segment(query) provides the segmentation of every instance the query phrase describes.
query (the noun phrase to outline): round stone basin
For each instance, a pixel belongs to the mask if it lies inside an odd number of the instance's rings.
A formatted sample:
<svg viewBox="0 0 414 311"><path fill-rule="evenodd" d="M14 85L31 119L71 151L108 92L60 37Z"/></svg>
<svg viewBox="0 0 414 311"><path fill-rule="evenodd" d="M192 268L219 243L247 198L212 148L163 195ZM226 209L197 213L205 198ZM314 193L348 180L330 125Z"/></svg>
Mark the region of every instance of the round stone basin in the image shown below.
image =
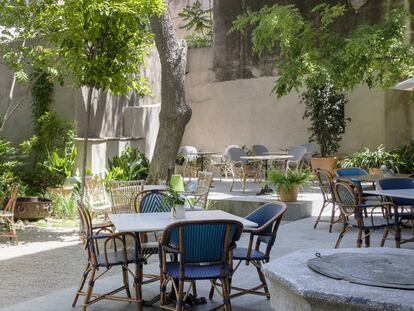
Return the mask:
<svg viewBox="0 0 414 311"><path fill-rule="evenodd" d="M414 250L406 249L385 248L345 249L325 249L321 250L315 249L306 249L295 252L266 264L263 268L271 293L271 302L273 310L296 311L307 311L312 310L323 311L380 310L384 311L407 310L414 311L414 290L409 290L414 282L412 278L414 269ZM316 267L308 268L308 262L318 263L315 253L321 253L321 259L328 260L335 268L330 270L336 272L329 277L313 270ZM398 274L403 275L397 283L395 276L385 276L387 265L404 269ZM370 267L366 270L361 266L365 264ZM407 286L407 289L393 288ZM387 287L381 286L388 283ZM359 260L359 266L355 266ZM366 272L369 268L370 272Z"/></svg>

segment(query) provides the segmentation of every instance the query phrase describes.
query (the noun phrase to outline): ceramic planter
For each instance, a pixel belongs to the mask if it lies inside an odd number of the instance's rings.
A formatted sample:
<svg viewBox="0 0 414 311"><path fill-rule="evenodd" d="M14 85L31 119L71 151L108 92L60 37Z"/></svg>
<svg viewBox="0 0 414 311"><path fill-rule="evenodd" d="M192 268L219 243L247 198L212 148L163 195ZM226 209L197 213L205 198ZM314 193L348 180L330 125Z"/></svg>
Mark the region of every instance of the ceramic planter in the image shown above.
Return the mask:
<svg viewBox="0 0 414 311"><path fill-rule="evenodd" d="M280 200L283 202L296 202L297 200L298 195L299 191L299 186L294 186L289 189L282 187L279 188L279 192Z"/></svg>
<svg viewBox="0 0 414 311"><path fill-rule="evenodd" d="M15 211L14 216L15 219L30 219L28 220L44 219L50 217L53 210L53 202L50 200L45 198L31 197L21 197L17 198Z"/></svg>
<svg viewBox="0 0 414 311"><path fill-rule="evenodd" d="M337 157L313 157L309 160L311 161L311 166L313 171L315 171L318 169L323 169L330 172L333 175L335 175L335 171L337 167L337 161L338 161Z"/></svg>

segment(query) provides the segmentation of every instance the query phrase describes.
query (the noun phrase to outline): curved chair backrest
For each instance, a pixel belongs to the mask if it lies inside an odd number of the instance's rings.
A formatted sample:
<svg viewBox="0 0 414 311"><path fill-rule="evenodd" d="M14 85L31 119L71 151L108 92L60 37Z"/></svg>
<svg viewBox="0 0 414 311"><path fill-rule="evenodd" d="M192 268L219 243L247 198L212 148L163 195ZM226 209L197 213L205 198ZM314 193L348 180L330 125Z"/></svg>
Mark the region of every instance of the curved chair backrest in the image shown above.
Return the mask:
<svg viewBox="0 0 414 311"><path fill-rule="evenodd" d="M350 168L344 168L336 169L335 173L337 177L360 176L363 176L368 175L368 172L365 170L361 168L357 167L352 167Z"/></svg>
<svg viewBox="0 0 414 311"><path fill-rule="evenodd" d="M333 177L331 173L329 171L321 169L317 169L316 172L316 176L322 193L327 200L328 196L332 194L333 192Z"/></svg>
<svg viewBox="0 0 414 311"><path fill-rule="evenodd" d="M246 219L254 222L258 224L258 228L254 228L254 234L259 235L257 243L261 242L267 244L266 252L265 252L268 257L275 241L278 229L283 216L286 210L286 205L283 203L266 203L247 216Z"/></svg>
<svg viewBox="0 0 414 311"><path fill-rule="evenodd" d="M266 146L260 145L253 145L252 147L252 151L254 154L255 155L260 156L265 155L269 152L268 148L264 147Z"/></svg>
<svg viewBox="0 0 414 311"><path fill-rule="evenodd" d="M317 150L317 146L315 144L311 143L307 143L305 144L301 144L306 148L306 152L304 156L305 159L310 159L315 153L316 155Z"/></svg>
<svg viewBox="0 0 414 311"><path fill-rule="evenodd" d="M233 162L240 162L245 163L248 161L245 159L240 158L243 156L244 156L248 155L247 154L244 150L238 147L233 147L228 150L228 155L229 159Z"/></svg>
<svg viewBox="0 0 414 311"><path fill-rule="evenodd" d="M197 157L196 153L198 152L197 148L193 146L182 146L181 148L180 146L178 153L182 155L188 162L192 162L196 161Z"/></svg>
<svg viewBox="0 0 414 311"><path fill-rule="evenodd" d="M111 194L112 204L112 213L135 213L134 199L137 194L142 191L145 183L145 180L124 181L120 181L111 180L109 183L109 189Z"/></svg>
<svg viewBox="0 0 414 311"><path fill-rule="evenodd" d="M167 200L167 195L168 195L165 191L161 190L146 190L137 194L135 198L135 203L136 211L140 213L150 213L167 212L171 212L171 207Z"/></svg>
<svg viewBox="0 0 414 311"><path fill-rule="evenodd" d="M240 238L243 226L240 222L229 220L205 220L201 221L195 221L177 222L170 225L164 230L163 236L160 244L167 247L174 252L179 253L180 268L184 268L185 264L209 263L214 264L228 264L230 259L229 252Z"/></svg>
<svg viewBox="0 0 414 311"><path fill-rule="evenodd" d="M296 162L300 162L303 158L306 153L307 149L303 146L299 145L295 146L294 146L288 150L287 154L291 156L293 156L287 160L289 161Z"/></svg>
<svg viewBox="0 0 414 311"><path fill-rule="evenodd" d="M349 216L355 213L355 209L358 205L359 199L359 195L357 191L353 185L349 182L337 182L334 186L335 199L338 204L341 211L344 216Z"/></svg>
<svg viewBox="0 0 414 311"><path fill-rule="evenodd" d="M414 179L410 178L385 178L378 181L377 188L381 190L410 189L414 189ZM395 204L399 206L412 205L414 204L414 200L407 199L401 198L394 198L393 200Z"/></svg>
<svg viewBox="0 0 414 311"><path fill-rule="evenodd" d="M11 213L14 215L16 206L16 203L20 188L20 184L13 184L8 187L3 196L3 200L0 201L2 204L5 198L7 198L7 200L6 204L4 208L4 211Z"/></svg>

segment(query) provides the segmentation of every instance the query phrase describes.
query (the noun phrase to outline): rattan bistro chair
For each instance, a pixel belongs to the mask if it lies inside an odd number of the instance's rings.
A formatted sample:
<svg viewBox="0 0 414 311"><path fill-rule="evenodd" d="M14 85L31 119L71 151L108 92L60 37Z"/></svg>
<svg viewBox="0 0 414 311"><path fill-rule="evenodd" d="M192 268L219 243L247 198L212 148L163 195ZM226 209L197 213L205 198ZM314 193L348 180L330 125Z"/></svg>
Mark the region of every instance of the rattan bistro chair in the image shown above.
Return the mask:
<svg viewBox="0 0 414 311"><path fill-rule="evenodd" d="M334 178L330 172L322 169L317 169L315 174L316 174L317 179L323 197L323 201L321 209L318 217L314 225L315 230L319 222L323 222L321 218L324 209L330 205L332 206L330 219L329 220L329 231L331 234L333 225L341 220L341 216L335 221L335 212L339 209L335 203L334 192L334 182L333 180Z"/></svg>
<svg viewBox="0 0 414 311"><path fill-rule="evenodd" d="M204 172L199 171L197 181L194 190L186 188L186 190L181 194L186 198L186 202L192 209L199 208L206 209L210 187L212 182L213 172Z"/></svg>
<svg viewBox="0 0 414 311"><path fill-rule="evenodd" d="M0 226L2 223L4 227L4 231L0 231L0 236L7 237L11 240L13 237L18 245L18 236L15 227L14 217L17 197L19 192L20 187L18 184L14 184L9 186L7 190L4 192L0 202L2 203L6 202L4 209L0 210Z"/></svg>
<svg viewBox="0 0 414 311"><path fill-rule="evenodd" d="M286 171L293 168L297 170L298 170L305 155L307 151L307 148L301 145L296 145L291 148L287 151L287 155L292 156L286 162Z"/></svg>
<svg viewBox="0 0 414 311"><path fill-rule="evenodd" d="M112 202L112 214L123 213L135 213L134 199L136 195L142 191L145 183L145 180L121 181L110 180L109 183L109 188L111 196Z"/></svg>
<svg viewBox="0 0 414 311"><path fill-rule="evenodd" d="M245 188L246 182L248 178L253 178L257 180L260 172L254 165L245 159L241 158L247 155L245 151L240 148L233 147L228 150L228 154L230 170L232 175L232 183L229 191L232 192L234 184L236 179L240 179L242 183L243 188L243 192L245 192Z"/></svg>
<svg viewBox="0 0 414 311"><path fill-rule="evenodd" d="M222 283L222 294L225 311L231 310L231 306L229 297L230 291L230 280L232 273L232 252L241 235L243 226L239 221L223 220L206 220L204 221L195 221L177 222L172 224L165 229L160 245L161 253L161 294L160 305L161 309L183 311L185 302L184 285L186 281L191 281L190 286L194 286L196 280L213 280L220 279ZM169 282L172 282L177 299L176 309L166 305L166 289ZM166 260L170 257L169 261Z"/></svg>
<svg viewBox="0 0 414 311"><path fill-rule="evenodd" d="M233 252L233 260L238 262L233 272L234 274L243 261L247 263L252 263L257 270L260 283L259 285L249 289L247 289L231 286L231 290L235 290L237 292L229 296L233 298L247 294L253 294L263 296L270 298L270 295L262 269L262 265L270 261L270 253L276 239L278 229L287 206L283 203L266 203L245 218L258 224L258 227L253 229L244 229L244 232L250 234L248 248L237 246ZM211 286L209 298L212 299L214 294L214 286ZM221 287L221 284L215 284ZM264 245L263 249L260 248Z"/></svg>
<svg viewBox="0 0 414 311"><path fill-rule="evenodd" d="M88 262L85 270L81 278L81 280L72 305L74 308L80 295L85 296L82 310L86 310L88 306L104 299L137 303L138 309L143 311L142 304L142 294L141 290L142 280L142 265L144 261L141 257L139 242L136 236L131 233L113 233L110 228L103 226L95 230L92 224L92 218L90 214L83 204L79 200L78 205L78 210L82 228L80 233L88 258ZM93 293L94 282L116 265L122 267L123 282L123 286L104 294ZM132 298L129 287L128 274L133 275L136 298ZM127 249L127 237L133 240L134 249ZM88 288L84 292L83 290L86 280L89 276ZM126 296L115 295L124 290L126 291ZM135 267L134 272L129 268L132 263ZM112 246L113 250L109 250Z"/></svg>
<svg viewBox="0 0 414 311"><path fill-rule="evenodd" d="M390 230L394 232L396 247L400 248L400 235L401 235L397 210L397 206L393 203L389 202L384 202L373 204L361 204L360 196L357 187L351 182L337 182L334 187L335 196L338 205L341 211L343 222L343 228L336 242L335 248L339 247L344 235L354 227L358 229L357 246L359 249L362 245L362 239L364 238L366 247L370 247L370 236L373 230L379 229L383 229L383 236L381 242L381 247L383 246ZM368 217L364 217L364 213L367 211L367 207L372 209L368 212Z"/></svg>

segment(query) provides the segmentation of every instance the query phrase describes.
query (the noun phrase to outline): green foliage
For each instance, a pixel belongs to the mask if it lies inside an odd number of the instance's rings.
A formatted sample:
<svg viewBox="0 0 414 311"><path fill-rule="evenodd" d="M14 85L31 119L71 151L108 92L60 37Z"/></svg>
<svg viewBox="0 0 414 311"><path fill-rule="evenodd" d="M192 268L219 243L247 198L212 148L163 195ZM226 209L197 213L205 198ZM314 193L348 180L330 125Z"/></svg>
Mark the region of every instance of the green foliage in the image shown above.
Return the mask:
<svg viewBox="0 0 414 311"><path fill-rule="evenodd" d="M260 56L266 52L271 53L280 52L280 58L277 63L279 77L275 83L273 90L279 97L288 94L293 88L297 91L304 86L308 88L321 86L331 83L338 91L351 90L360 83L364 83L371 87L378 87L387 88L404 78L410 77L414 69L413 46L406 38L408 13L401 9L394 10L386 20L375 25L361 25L348 34L340 33L332 25L336 19L344 15L346 11L345 5L334 5L322 4L315 7L312 11L312 15L309 19L305 19L299 10L293 5L275 5L271 7L266 6L260 10L255 12L249 11L235 20L231 31L243 31L249 26L253 26L252 39L254 52Z"/></svg>
<svg viewBox="0 0 414 311"><path fill-rule="evenodd" d="M2 192L11 184L20 180L15 173L16 169L19 167L20 163L16 158L17 154L17 150L13 147L12 147L10 142L0 138L0 192Z"/></svg>
<svg viewBox="0 0 414 311"><path fill-rule="evenodd" d="M310 132L310 142L315 142L320 146L321 154L324 157L331 155L337 152L340 146L339 144L345 131L346 121L344 111L345 105L348 101L342 93L335 92L334 88L332 84L328 84L324 86L310 88L301 96L302 101L305 105L305 109L304 118L310 119L311 125L308 129Z"/></svg>
<svg viewBox="0 0 414 311"><path fill-rule="evenodd" d="M398 165L398 171L401 173L406 173L410 174L414 173L414 143L409 144L411 145L404 145L393 149L390 153L395 157L395 161Z"/></svg>
<svg viewBox="0 0 414 311"><path fill-rule="evenodd" d="M139 68L144 62L148 49L153 43L148 21L149 16L159 15L165 10L164 0L121 0L115 1L103 0L66 0L63 6L60 0L39 0L29 1L27 6L23 0L0 0L0 25L5 25L5 30L0 37L1 48L0 52L6 64L19 75L33 67L42 69L55 77L69 76L76 87L87 86L99 89L109 90L114 94L126 94L131 90L135 90L139 95L148 92L148 86L144 78L139 75ZM20 32L12 32L15 27Z"/></svg>
<svg viewBox="0 0 414 311"><path fill-rule="evenodd" d="M213 33L212 28L213 30L212 14L211 9L207 10L203 10L202 3L198 0L196 0L193 5L189 5L184 8L178 15L183 18L183 21L187 23L181 27L185 29L190 32L185 37L188 47L193 48L206 47L212 45Z"/></svg>
<svg viewBox="0 0 414 311"><path fill-rule="evenodd" d="M31 88L32 102L32 113L36 126L38 125L37 121L41 117L47 112L49 112L54 99L53 100L54 85L51 79L49 74L41 70L35 70L32 74L32 79L34 82Z"/></svg>
<svg viewBox="0 0 414 311"><path fill-rule="evenodd" d="M269 185L274 186L277 192L281 188L288 190L292 189L295 186L305 186L309 184L312 179L312 174L310 170L288 170L287 172L280 170L273 170L268 172L268 177L266 183Z"/></svg>
<svg viewBox="0 0 414 311"><path fill-rule="evenodd" d="M77 212L77 203L78 197L75 193L70 196L62 194L48 194L47 197L53 201L53 210L52 215L60 219L67 219L74 220L76 216Z"/></svg>
<svg viewBox="0 0 414 311"><path fill-rule="evenodd" d="M359 151L346 156L341 160L339 162L340 167L345 167L343 168L352 167L359 167L368 170L371 168L380 168L383 164L389 169L398 170L398 161L395 154L391 152L386 151L382 144L375 150L371 150L368 148L363 148Z"/></svg>
<svg viewBox="0 0 414 311"><path fill-rule="evenodd" d="M167 204L173 208L177 205L184 205L185 203L185 199L184 197L180 195L181 194L173 189L174 188L168 187L167 191L167 195L164 199L166 204Z"/></svg>
<svg viewBox="0 0 414 311"><path fill-rule="evenodd" d="M65 150L64 156L60 156L56 151L49 153L47 158L44 162L39 165L43 166L48 174L48 186L55 187L64 185L67 179L72 176L72 173L75 161L77 150L75 146L71 146L73 148Z"/></svg>
<svg viewBox="0 0 414 311"><path fill-rule="evenodd" d="M107 174L105 178L106 182L110 180L137 180L146 179L148 174L149 166L149 161L144 154L140 152L135 148L127 148L123 150L121 156L115 156L112 160L108 160L108 170Z"/></svg>

